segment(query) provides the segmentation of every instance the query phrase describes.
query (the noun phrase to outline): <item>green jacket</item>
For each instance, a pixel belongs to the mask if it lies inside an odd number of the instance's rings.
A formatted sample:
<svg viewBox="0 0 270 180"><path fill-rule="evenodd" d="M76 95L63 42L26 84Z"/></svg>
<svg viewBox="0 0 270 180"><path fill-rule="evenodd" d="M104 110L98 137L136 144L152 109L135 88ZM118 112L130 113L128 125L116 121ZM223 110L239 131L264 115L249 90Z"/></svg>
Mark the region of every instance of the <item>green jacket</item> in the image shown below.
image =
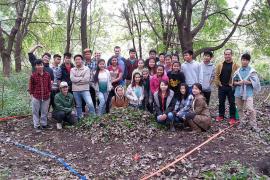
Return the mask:
<svg viewBox="0 0 270 180"><path fill-rule="evenodd" d="M65 96L60 92L56 94L54 99L55 107L54 112L60 111L71 112L74 105L73 95L70 93L67 94L67 96Z"/></svg>

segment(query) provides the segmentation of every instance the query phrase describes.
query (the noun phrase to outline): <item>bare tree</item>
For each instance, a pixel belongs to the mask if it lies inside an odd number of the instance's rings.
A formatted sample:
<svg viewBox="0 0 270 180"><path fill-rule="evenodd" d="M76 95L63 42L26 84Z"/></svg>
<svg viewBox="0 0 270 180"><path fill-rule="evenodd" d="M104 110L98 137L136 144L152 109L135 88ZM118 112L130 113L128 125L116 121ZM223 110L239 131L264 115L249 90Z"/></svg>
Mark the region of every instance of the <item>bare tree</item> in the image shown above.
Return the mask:
<svg viewBox="0 0 270 180"><path fill-rule="evenodd" d="M70 52L70 46L72 34L74 26L75 19L76 15L76 11L78 4L77 0L75 0L75 3L74 0L70 0L69 5L67 16L66 33L66 43L65 52Z"/></svg>
<svg viewBox="0 0 270 180"><path fill-rule="evenodd" d="M2 27L1 22L0 25L0 51L3 64L3 72L4 76L9 77L11 72L11 54L15 38L18 31L22 22L23 18L23 14L26 4L26 0L20 0L15 3L16 9L16 18L15 23L10 32L11 33L7 33ZM5 34L7 38L5 40L4 35ZM6 42L7 39L7 44Z"/></svg>
<svg viewBox="0 0 270 180"><path fill-rule="evenodd" d="M81 3L81 37L82 49L83 49L87 48L87 13L88 1L86 0L82 0Z"/></svg>

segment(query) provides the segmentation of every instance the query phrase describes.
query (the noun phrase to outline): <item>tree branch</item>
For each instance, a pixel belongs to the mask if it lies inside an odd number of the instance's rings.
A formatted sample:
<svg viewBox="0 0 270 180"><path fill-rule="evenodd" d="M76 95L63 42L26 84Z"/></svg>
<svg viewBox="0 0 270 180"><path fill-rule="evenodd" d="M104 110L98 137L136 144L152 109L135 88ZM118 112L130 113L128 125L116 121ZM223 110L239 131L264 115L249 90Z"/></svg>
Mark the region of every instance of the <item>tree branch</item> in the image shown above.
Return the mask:
<svg viewBox="0 0 270 180"><path fill-rule="evenodd" d="M199 24L198 24L196 28L195 28L191 31L192 37L195 37L200 30L202 29L205 24L205 22L207 18L207 17L206 15L209 1L207 0L206 0L204 4L204 7L201 15L201 19Z"/></svg>

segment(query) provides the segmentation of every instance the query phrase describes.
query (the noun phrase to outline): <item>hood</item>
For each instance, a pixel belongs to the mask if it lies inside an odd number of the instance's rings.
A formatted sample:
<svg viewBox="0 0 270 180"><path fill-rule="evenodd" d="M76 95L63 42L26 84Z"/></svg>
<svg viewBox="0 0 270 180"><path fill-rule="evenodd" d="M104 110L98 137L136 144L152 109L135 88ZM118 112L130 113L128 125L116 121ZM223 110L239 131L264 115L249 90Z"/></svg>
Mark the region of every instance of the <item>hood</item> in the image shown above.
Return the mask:
<svg viewBox="0 0 270 180"><path fill-rule="evenodd" d="M115 95L116 97L121 99L121 97L119 97L118 93L117 95L117 90L118 88L122 88L123 90L123 92L124 96L122 98L125 96L125 89L122 85L118 85L115 89L114 92L115 90Z"/></svg>

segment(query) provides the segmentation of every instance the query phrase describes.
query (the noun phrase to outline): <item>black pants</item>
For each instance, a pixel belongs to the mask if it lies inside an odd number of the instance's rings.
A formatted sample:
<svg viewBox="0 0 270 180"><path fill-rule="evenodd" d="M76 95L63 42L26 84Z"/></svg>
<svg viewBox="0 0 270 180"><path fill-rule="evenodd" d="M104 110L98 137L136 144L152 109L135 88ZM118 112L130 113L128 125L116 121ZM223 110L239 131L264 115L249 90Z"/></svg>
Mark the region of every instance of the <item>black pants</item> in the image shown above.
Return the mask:
<svg viewBox="0 0 270 180"><path fill-rule="evenodd" d="M63 111L56 111L58 112L53 112L52 115L53 118L57 120L57 123L61 123L66 122L70 125L73 125L74 123L74 119L72 117L71 112L69 113L67 113Z"/></svg>
<svg viewBox="0 0 270 180"><path fill-rule="evenodd" d="M226 97L228 100L229 104L230 116L231 118L235 118L235 114L236 110L235 103L234 90L229 86L223 86L218 88L219 107L219 116L220 116L224 117L225 111L225 107Z"/></svg>
<svg viewBox="0 0 270 180"><path fill-rule="evenodd" d="M60 91L58 90L52 90L50 96L50 104L48 110L49 112L51 105L54 110L55 106L54 99L55 95Z"/></svg>
<svg viewBox="0 0 270 180"><path fill-rule="evenodd" d="M115 92L114 87L109 93L106 104L106 113L109 113L110 112L111 102L112 97L115 96Z"/></svg>
<svg viewBox="0 0 270 180"><path fill-rule="evenodd" d="M209 105L211 93L211 91L202 91L204 96L206 98L206 102L208 106Z"/></svg>
<svg viewBox="0 0 270 180"><path fill-rule="evenodd" d="M96 107L96 93L94 88L90 86L90 90L89 90L92 100L94 107L95 109ZM85 108L86 104L84 100L82 98L82 111L85 112Z"/></svg>

